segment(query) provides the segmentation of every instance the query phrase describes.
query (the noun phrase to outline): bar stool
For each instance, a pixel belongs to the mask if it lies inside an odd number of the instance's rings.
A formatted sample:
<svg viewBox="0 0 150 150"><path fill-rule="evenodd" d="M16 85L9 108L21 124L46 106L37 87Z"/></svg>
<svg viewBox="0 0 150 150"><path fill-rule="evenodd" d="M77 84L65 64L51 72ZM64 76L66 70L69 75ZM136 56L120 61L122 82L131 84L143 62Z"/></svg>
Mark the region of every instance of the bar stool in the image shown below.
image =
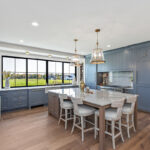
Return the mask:
<svg viewBox="0 0 150 150"><path fill-rule="evenodd" d="M136 131L134 123L134 114L135 104L137 99L137 95L136 95L134 96L127 97L127 103L124 104L122 112L124 116L125 114L126 118L126 124L121 123L123 124L121 125L127 128L128 139L129 137L130 139L130 132L129 131L132 127L135 133ZM131 120L130 118L131 115Z"/></svg>
<svg viewBox="0 0 150 150"><path fill-rule="evenodd" d="M111 125L111 134L110 131L109 133L107 129L105 132L105 134L107 134L113 137L112 138L113 149L115 149L115 139L119 136L121 136L122 141L124 142L124 140L122 132L121 123L122 109L124 102L125 99L122 99L118 100L112 101L111 108L106 109L105 112L105 118L107 127L109 125ZM98 124L97 120L99 116L99 110L96 110L95 113L95 138L96 140L97 132L98 130L99 132ZM115 134L115 129L118 129L119 131L119 133ZM118 122L119 126L118 128L115 123ZM111 124L110 124L107 122L111 122Z"/></svg>
<svg viewBox="0 0 150 150"><path fill-rule="evenodd" d="M83 103L82 99L78 98L71 98L72 102L73 102L74 114L74 118L73 125L71 133L75 132L74 131L75 126L76 127L80 129L81 130L82 142L84 141L84 133L88 131L94 130L94 125L92 122L85 120L85 117L90 116L94 114L95 110L94 108L86 105L83 105ZM85 129L85 122L87 122L93 125L93 127L91 127L87 129ZM81 123L80 121L78 122L76 122L76 119L79 117L81 119Z"/></svg>
<svg viewBox="0 0 150 150"><path fill-rule="evenodd" d="M60 104L60 115L58 125L59 125L61 120L65 122L65 131L67 128L67 122L68 120L72 120L73 119L72 114L71 112L73 108L73 104L72 104L71 100L67 100L67 95L65 94L59 94ZM65 110L65 114L63 114L63 108ZM70 111L70 112L67 111L71 110ZM69 114L69 119L68 117Z"/></svg>

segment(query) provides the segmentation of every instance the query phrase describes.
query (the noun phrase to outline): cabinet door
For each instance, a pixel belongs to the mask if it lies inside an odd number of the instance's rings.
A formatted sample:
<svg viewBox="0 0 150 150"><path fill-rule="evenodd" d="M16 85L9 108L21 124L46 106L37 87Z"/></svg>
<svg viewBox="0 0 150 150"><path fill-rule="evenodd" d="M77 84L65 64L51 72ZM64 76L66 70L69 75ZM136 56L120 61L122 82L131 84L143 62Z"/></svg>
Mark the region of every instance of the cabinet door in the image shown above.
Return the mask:
<svg viewBox="0 0 150 150"><path fill-rule="evenodd" d="M14 91L9 91L8 94L8 100L9 98L8 103L9 110L20 108L27 107L27 90L12 90Z"/></svg>
<svg viewBox="0 0 150 150"><path fill-rule="evenodd" d="M46 103L45 89L31 89L33 90L29 90L29 103L30 107L33 106L42 105Z"/></svg>
<svg viewBox="0 0 150 150"><path fill-rule="evenodd" d="M136 59L136 92L139 96L138 99L139 97L138 104L140 110L141 108L141 110L150 112L150 79L149 81L150 73L150 49L148 48L145 48L137 50L136 57L137 61Z"/></svg>
<svg viewBox="0 0 150 150"><path fill-rule="evenodd" d="M1 107L2 111L5 111L9 109L8 104L8 93L6 92L0 92L1 100Z"/></svg>
<svg viewBox="0 0 150 150"><path fill-rule="evenodd" d="M86 61L85 66L85 84L91 88L96 88L96 80L97 82L96 77L96 65L94 64L90 64L90 59L92 58L88 56L87 58L86 56L86 60L85 63Z"/></svg>
<svg viewBox="0 0 150 150"><path fill-rule="evenodd" d="M136 88L138 96L139 94L138 99L138 108L141 110L145 111L150 112L150 87L142 86L137 86Z"/></svg>
<svg viewBox="0 0 150 150"><path fill-rule="evenodd" d="M122 48L120 49L119 49L115 51L109 51L104 53L105 59L106 62L103 64L99 64L98 67L98 72L106 72L119 70L123 71L124 70L131 70L133 67L135 59L134 54L134 49L132 48Z"/></svg>

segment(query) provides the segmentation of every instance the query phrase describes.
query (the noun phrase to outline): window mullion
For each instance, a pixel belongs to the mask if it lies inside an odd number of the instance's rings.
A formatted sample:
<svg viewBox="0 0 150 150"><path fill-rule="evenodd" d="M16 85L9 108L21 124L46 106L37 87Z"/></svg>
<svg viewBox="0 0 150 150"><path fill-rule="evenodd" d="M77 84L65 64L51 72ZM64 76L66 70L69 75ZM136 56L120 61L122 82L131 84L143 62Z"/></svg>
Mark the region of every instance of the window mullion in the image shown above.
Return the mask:
<svg viewBox="0 0 150 150"><path fill-rule="evenodd" d="M62 63L62 84L64 84L64 63Z"/></svg>
<svg viewBox="0 0 150 150"><path fill-rule="evenodd" d="M46 61L46 85L50 84L48 82L48 64L49 66L48 61Z"/></svg>
<svg viewBox="0 0 150 150"><path fill-rule="evenodd" d="M28 86L28 59L26 59L26 86Z"/></svg>
<svg viewBox="0 0 150 150"><path fill-rule="evenodd" d="M37 87L38 85L38 59L37 61Z"/></svg>
<svg viewBox="0 0 150 150"><path fill-rule="evenodd" d="M15 67L14 65L15 71L14 69L15 77L15 88L16 86L16 59L14 59L14 63Z"/></svg>

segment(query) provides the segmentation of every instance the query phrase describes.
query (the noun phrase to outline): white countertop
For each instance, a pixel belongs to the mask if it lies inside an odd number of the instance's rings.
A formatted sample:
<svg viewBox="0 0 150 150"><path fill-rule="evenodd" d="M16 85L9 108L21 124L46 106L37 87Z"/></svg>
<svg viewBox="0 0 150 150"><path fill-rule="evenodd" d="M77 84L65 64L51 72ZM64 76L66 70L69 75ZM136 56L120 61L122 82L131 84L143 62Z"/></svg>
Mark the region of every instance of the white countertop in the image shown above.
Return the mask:
<svg viewBox="0 0 150 150"><path fill-rule="evenodd" d="M103 90L89 90L93 92L93 94L91 94L83 92L80 91L80 88L67 88L65 89L61 89L49 90L48 93L65 94L69 96L67 97L72 97L81 98L83 101L91 103L96 105L103 106L111 104L111 102L115 100L124 99L128 97L134 95L132 94L122 93L118 92Z"/></svg>
<svg viewBox="0 0 150 150"><path fill-rule="evenodd" d="M113 86L109 85L104 86L98 85L96 86L98 86L105 89L109 88L113 88ZM124 89L128 89L133 90L135 88L131 87L123 87ZM115 86L114 85L114 87L115 87ZM119 87L119 86L118 85L118 87ZM120 85L120 87L121 87L121 86ZM116 88L117 88L117 87L116 86Z"/></svg>
<svg viewBox="0 0 150 150"><path fill-rule="evenodd" d="M32 89L38 89L43 88L44 89L45 87L45 90L51 89L55 89L56 87L56 89L60 88L64 88L69 87L67 88L72 87L76 87L79 85L56 85L52 86L40 86L28 87L24 87L12 88L4 89L6 88L1 88L0 91L8 91L19 90Z"/></svg>

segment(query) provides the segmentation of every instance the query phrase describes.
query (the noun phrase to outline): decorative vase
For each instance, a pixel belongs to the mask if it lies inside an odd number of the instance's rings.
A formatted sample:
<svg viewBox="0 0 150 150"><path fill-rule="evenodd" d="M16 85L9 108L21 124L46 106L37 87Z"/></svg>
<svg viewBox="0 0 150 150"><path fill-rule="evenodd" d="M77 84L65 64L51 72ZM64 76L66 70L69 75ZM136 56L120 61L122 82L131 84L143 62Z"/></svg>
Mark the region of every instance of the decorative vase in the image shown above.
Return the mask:
<svg viewBox="0 0 150 150"><path fill-rule="evenodd" d="M72 81L72 85L76 85L76 80L75 77Z"/></svg>
<svg viewBox="0 0 150 150"><path fill-rule="evenodd" d="M83 81L81 81L80 84L80 88L83 93L84 91L85 85Z"/></svg>
<svg viewBox="0 0 150 150"><path fill-rule="evenodd" d="M5 83L5 88L10 88L10 86L9 79L11 78L6 78Z"/></svg>

